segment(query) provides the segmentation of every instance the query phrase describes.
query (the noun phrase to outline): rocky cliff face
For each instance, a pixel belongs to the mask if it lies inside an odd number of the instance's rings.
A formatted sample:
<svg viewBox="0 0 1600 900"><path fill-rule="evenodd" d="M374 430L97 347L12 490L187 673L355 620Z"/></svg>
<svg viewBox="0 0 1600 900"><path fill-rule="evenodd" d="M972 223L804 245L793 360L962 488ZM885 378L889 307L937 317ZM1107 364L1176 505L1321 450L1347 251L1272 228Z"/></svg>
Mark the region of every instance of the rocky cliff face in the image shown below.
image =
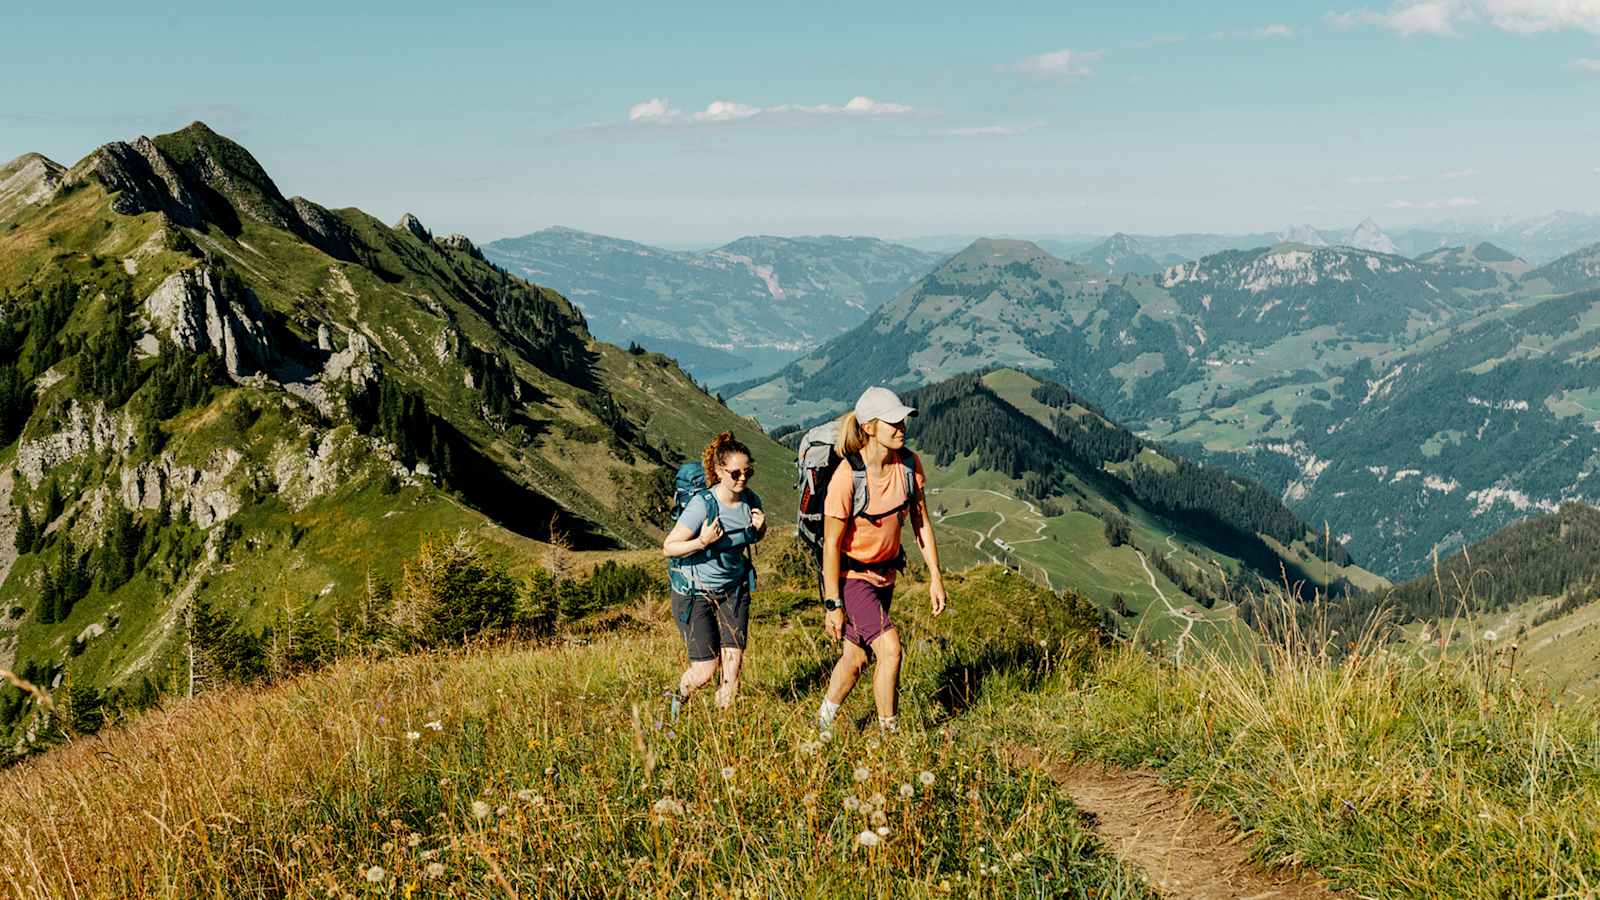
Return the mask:
<svg viewBox="0 0 1600 900"><path fill-rule="evenodd" d="M230 377L237 381L266 370L275 359L261 308L247 288L207 265L175 272L144 301L152 325L177 346L190 352L213 352L221 359Z"/></svg>
<svg viewBox="0 0 1600 900"><path fill-rule="evenodd" d="M0 167L0 221L8 218L24 208L46 201L59 189L66 170L58 164L38 154L26 154Z"/></svg>

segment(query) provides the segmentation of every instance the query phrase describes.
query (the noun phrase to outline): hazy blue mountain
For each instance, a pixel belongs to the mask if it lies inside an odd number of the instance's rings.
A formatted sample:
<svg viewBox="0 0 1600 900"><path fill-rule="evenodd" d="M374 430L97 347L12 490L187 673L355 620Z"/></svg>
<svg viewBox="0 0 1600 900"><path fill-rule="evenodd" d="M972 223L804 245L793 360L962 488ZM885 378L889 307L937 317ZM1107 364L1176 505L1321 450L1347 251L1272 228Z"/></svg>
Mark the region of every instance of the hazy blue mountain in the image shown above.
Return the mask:
<svg viewBox="0 0 1600 900"><path fill-rule="evenodd" d="M1153 275L1173 261L1160 262L1153 258L1137 240L1123 233L1117 233L1106 240L1072 256L1072 261L1093 267L1110 275Z"/></svg>
<svg viewBox="0 0 1600 900"><path fill-rule="evenodd" d="M708 251L675 252L635 242L558 227L490 243L483 248L487 258L511 271L556 287L580 305L597 337L618 342L633 342L676 356L696 377L712 382L768 372L848 329L938 263L939 256L868 237L747 237Z"/></svg>

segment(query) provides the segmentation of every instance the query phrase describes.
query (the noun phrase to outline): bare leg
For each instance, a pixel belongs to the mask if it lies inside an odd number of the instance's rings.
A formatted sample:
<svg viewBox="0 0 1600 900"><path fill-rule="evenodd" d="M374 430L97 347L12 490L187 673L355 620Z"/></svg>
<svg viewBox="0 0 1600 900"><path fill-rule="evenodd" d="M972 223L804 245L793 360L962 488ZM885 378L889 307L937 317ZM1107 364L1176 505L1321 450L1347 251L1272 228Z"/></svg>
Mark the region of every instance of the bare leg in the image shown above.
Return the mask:
<svg viewBox="0 0 1600 900"><path fill-rule="evenodd" d="M724 709L731 707L736 697L744 652L734 648L725 648L721 650L722 664L722 682L716 694L717 706Z"/></svg>
<svg viewBox="0 0 1600 900"><path fill-rule="evenodd" d="M719 661L715 659L699 661L692 661L680 678L678 690L680 697L686 698L693 692L709 683L719 667Z"/></svg>
<svg viewBox="0 0 1600 900"><path fill-rule="evenodd" d="M898 684L901 662L901 645L897 629L890 628L873 640L871 645L876 661L873 679L875 703L880 719L891 719L896 715Z"/></svg>
<svg viewBox="0 0 1600 900"><path fill-rule="evenodd" d="M866 652L853 642L845 640L841 657L834 667L825 697L831 703L842 704L854 687L867 660Z"/></svg>

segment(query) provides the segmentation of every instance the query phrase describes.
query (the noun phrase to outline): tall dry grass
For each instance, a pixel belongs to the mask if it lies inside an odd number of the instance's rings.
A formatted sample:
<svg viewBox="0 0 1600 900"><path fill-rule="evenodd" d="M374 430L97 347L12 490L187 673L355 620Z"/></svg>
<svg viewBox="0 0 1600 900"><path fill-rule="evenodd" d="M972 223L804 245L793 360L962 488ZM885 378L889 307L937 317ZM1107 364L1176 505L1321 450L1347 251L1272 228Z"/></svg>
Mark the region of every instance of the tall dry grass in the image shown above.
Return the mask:
<svg viewBox="0 0 1600 900"><path fill-rule="evenodd" d="M499 647L349 662L276 688L206 696L0 773L0 885L17 897L488 896L832 896L903 895L1148 897L1139 879L1104 854L1048 780L1016 768L961 725L965 710L987 698L1024 693L1057 671L1084 669L1095 652L1092 635L1019 577L992 570L953 585L953 612L934 626L916 590L906 590L896 611L908 646L902 734L887 738L856 726L873 720L865 689L854 697L834 738L821 741L811 719L831 658L813 602L770 594L759 599L748 679L735 713L719 714L700 696L677 723L667 722L660 695L682 666L682 646L659 604L641 603L615 633L551 648Z"/></svg>

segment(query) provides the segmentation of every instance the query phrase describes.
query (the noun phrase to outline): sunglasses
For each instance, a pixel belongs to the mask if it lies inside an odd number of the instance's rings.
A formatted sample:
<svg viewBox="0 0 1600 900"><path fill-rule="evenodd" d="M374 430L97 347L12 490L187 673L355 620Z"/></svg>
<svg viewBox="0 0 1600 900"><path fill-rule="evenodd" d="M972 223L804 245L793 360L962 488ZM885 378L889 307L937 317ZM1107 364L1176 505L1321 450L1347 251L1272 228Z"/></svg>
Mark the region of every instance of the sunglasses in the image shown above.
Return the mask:
<svg viewBox="0 0 1600 900"><path fill-rule="evenodd" d="M726 470L729 479L735 481L747 478L753 476L755 470L753 466L743 469L736 469L730 468Z"/></svg>

